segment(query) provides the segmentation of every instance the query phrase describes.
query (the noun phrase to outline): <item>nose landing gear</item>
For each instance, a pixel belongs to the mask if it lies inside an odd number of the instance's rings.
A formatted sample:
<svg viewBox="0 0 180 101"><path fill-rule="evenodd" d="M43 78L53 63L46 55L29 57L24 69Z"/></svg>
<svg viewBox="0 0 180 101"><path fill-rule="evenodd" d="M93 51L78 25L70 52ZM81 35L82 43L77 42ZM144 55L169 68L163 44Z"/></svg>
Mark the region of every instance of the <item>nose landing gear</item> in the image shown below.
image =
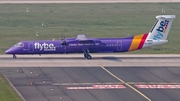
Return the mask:
<svg viewBox="0 0 180 101"><path fill-rule="evenodd" d="M13 53L13 58L16 59L18 57L14 54Z"/></svg>

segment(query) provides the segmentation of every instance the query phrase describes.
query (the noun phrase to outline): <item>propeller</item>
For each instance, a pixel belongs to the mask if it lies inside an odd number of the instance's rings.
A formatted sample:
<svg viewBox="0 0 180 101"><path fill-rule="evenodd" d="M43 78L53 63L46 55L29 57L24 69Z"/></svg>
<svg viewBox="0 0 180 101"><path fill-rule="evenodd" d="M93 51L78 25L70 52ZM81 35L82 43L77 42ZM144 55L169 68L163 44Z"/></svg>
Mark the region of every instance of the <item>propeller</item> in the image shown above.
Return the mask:
<svg viewBox="0 0 180 101"><path fill-rule="evenodd" d="M61 32L61 41L62 39L61 45L67 45L65 38L65 33L63 37L63 35Z"/></svg>

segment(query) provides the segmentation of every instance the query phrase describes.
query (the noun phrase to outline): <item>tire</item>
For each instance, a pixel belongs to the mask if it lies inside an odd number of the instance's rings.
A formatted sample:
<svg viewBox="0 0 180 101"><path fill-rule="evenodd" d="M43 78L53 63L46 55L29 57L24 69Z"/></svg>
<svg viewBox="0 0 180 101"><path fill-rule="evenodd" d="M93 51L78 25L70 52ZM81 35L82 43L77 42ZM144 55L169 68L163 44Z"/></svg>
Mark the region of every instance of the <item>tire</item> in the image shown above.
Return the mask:
<svg viewBox="0 0 180 101"><path fill-rule="evenodd" d="M16 59L17 58L16 55L13 55L13 58Z"/></svg>
<svg viewBox="0 0 180 101"><path fill-rule="evenodd" d="M84 57L87 58L88 54L84 54Z"/></svg>
<svg viewBox="0 0 180 101"><path fill-rule="evenodd" d="M87 55L87 59L89 60L92 59L91 55Z"/></svg>

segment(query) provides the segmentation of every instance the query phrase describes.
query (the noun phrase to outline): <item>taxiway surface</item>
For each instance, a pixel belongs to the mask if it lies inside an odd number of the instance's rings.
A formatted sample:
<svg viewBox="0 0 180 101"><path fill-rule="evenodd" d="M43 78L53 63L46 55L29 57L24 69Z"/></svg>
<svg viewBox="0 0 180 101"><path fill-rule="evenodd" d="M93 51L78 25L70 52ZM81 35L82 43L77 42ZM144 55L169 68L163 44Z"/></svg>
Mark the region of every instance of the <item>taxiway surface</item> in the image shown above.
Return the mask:
<svg viewBox="0 0 180 101"><path fill-rule="evenodd" d="M109 54L92 54L93 58L92 60L85 60L82 54L75 54L73 55L58 55L26 56L18 56L18 59L12 59L12 55L0 55L0 73L6 75L12 83L25 99L27 101L92 101L179 101L180 99L180 55L173 54L165 55L150 55L146 54L142 55L137 54L135 55ZM30 86L30 80L33 80L33 84Z"/></svg>
<svg viewBox="0 0 180 101"><path fill-rule="evenodd" d="M6 75L13 84L22 95L26 101L149 101L136 91L131 88L125 84L126 83L130 85L147 97L152 101L180 101L180 76L179 78L180 72L180 68L178 67L123 67L119 68L115 67L103 67L110 72L105 71L101 66L95 68L85 67L87 68L79 67L55 67L47 68L49 67L42 68L36 67L38 68L0 68L0 73ZM156 85L161 85L159 88L154 86L150 88L150 86L142 88L138 88L138 84L140 86L144 84L148 85L152 84L158 86ZM33 80L34 84L29 86L29 80ZM125 83L121 83L117 78L123 80ZM162 84L167 86L162 87L162 85ZM115 76L118 78L113 77ZM174 87L171 86L174 85Z"/></svg>

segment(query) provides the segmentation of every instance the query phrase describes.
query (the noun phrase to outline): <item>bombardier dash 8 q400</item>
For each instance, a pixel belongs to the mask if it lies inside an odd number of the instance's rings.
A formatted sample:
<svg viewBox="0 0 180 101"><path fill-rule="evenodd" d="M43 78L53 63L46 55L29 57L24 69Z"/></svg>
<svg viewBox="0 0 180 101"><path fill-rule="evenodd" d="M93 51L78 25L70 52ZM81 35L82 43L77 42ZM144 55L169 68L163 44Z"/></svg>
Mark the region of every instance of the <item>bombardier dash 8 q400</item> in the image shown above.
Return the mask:
<svg viewBox="0 0 180 101"><path fill-rule="evenodd" d="M17 59L16 54L61 54L66 53L64 54L75 53L84 53L84 57L88 59L92 58L90 54L91 53L96 53L123 52L127 52L137 50L144 48L161 44L168 42L167 37L171 26L173 21L176 16L174 15L159 15L155 17L157 18L157 20L152 28L149 33L142 34L123 38L88 38L84 35L78 35L77 37L73 38L66 38L62 40L41 40L27 41L23 41L19 42L12 47L7 50L5 54L12 54L14 59Z"/></svg>

